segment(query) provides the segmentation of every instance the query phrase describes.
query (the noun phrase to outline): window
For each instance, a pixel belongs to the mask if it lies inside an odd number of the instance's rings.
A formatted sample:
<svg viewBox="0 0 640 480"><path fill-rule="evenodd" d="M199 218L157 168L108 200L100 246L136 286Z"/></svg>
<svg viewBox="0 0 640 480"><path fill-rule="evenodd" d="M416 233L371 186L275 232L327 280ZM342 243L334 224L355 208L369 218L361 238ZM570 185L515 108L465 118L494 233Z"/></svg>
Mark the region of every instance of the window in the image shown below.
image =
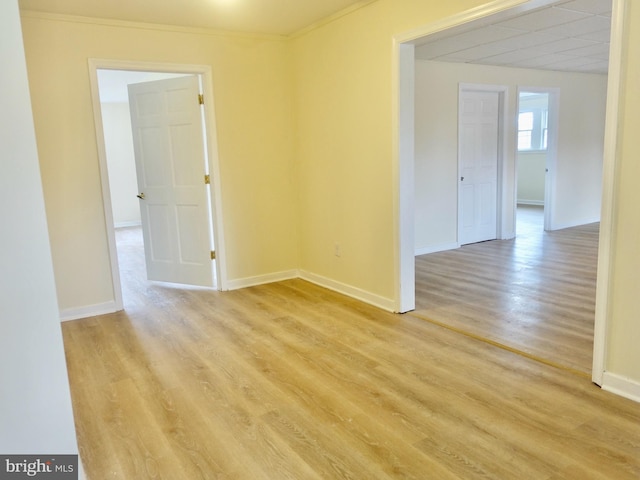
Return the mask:
<svg viewBox="0 0 640 480"><path fill-rule="evenodd" d="M520 112L518 119L518 150L532 150L532 143L534 120L534 116L533 112Z"/></svg>
<svg viewBox="0 0 640 480"><path fill-rule="evenodd" d="M543 151L547 149L548 139L548 94L533 94L521 93L520 100L520 109L518 117L518 151Z"/></svg>

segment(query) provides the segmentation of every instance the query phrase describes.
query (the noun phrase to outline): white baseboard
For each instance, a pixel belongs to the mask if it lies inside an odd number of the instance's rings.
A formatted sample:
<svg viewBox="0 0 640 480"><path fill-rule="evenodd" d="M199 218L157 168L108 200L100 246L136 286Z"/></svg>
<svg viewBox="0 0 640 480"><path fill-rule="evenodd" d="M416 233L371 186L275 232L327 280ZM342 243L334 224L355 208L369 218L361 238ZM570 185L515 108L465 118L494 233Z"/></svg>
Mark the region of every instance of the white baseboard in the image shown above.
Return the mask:
<svg viewBox="0 0 640 480"><path fill-rule="evenodd" d="M293 270L292 270L227 281L227 290L233 290L293 279L300 278L325 288L329 289L388 311L395 312L396 306L393 300L373 294L355 287L304 271ZM61 310L60 315L62 322L117 312L116 303L112 301L101 304Z"/></svg>
<svg viewBox="0 0 640 480"><path fill-rule="evenodd" d="M603 390L607 391L637 402L640 402L640 383L629 378L609 372L605 372L603 375L603 380L601 386Z"/></svg>
<svg viewBox="0 0 640 480"><path fill-rule="evenodd" d="M552 225L550 230L554 231L556 230L560 230L568 228L571 228L584 225L588 225L588 224L600 222L600 218L599 217L597 218L587 219L579 221L566 224L554 224Z"/></svg>
<svg viewBox="0 0 640 480"><path fill-rule="evenodd" d="M397 312L397 307L393 300L373 294L355 287L308 272L304 271L300 271L299 278L336 292L364 302L390 312Z"/></svg>
<svg viewBox="0 0 640 480"><path fill-rule="evenodd" d="M234 290L254 286L298 278L299 274L298 270L290 270L288 271L278 272L269 274L232 280L227 280L227 290Z"/></svg>
<svg viewBox="0 0 640 480"><path fill-rule="evenodd" d="M517 201L517 205L525 205L540 206L544 206L544 201L539 200L519 199Z"/></svg>
<svg viewBox="0 0 640 480"><path fill-rule="evenodd" d="M136 227L140 227L142 222L138 221L132 221L130 222L124 222L114 223L114 228L119 228Z"/></svg>
<svg viewBox="0 0 640 480"><path fill-rule="evenodd" d="M452 243L448 243L416 248L415 252L415 256L423 255L433 253L456 249L461 247L456 241Z"/></svg>
<svg viewBox="0 0 640 480"><path fill-rule="evenodd" d="M74 320L100 315L112 313L118 311L115 301L111 301L100 304L91 305L76 308L64 309L60 311L60 318L62 322Z"/></svg>

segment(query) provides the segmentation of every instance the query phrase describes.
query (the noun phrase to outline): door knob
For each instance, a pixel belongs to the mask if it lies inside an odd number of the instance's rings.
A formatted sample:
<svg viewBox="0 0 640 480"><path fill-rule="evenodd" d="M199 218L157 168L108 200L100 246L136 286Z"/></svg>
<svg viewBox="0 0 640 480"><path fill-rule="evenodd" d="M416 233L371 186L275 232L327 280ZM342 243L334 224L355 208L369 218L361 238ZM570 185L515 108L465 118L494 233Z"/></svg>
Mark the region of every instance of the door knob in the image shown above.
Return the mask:
<svg viewBox="0 0 640 480"><path fill-rule="evenodd" d="M145 199L145 194L143 193L141 193L136 196L140 199Z"/></svg>
<svg viewBox="0 0 640 480"><path fill-rule="evenodd" d="M462 181L464 181L464 176L461 176L460 179Z"/></svg>

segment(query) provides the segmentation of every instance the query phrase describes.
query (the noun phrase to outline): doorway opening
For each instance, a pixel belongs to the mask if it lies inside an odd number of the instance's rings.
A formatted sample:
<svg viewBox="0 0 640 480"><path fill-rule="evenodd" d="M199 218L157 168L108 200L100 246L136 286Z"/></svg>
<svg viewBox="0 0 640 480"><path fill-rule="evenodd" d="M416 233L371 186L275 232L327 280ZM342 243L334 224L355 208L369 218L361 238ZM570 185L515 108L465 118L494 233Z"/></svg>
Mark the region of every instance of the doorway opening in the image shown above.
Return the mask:
<svg viewBox="0 0 640 480"><path fill-rule="evenodd" d="M516 234L533 229L548 231L555 229L554 220L554 181L556 173L559 97L560 92L558 88L527 87L518 87L517 104L516 179Z"/></svg>
<svg viewBox="0 0 640 480"><path fill-rule="evenodd" d="M225 282L224 253L216 139L212 100L211 73L208 67L147 64L90 60L90 67L95 121L102 181L107 239L109 245L116 310L124 309L122 275L131 271L128 267L121 271L119 257L125 258L136 270L134 284L149 280L179 284L184 286L193 285L222 289ZM137 125L140 121L135 112L152 111L155 107L147 101L152 98L165 102L164 111L172 111L173 124L152 125L148 123ZM185 88L177 88L181 84L195 91L194 102L207 97L203 107L189 105L189 114L180 106L187 102L184 92L192 93ZM184 275L184 268L194 268L195 255L205 276ZM140 97L131 104L129 90L134 87L133 92L141 92ZM166 264L164 275L158 276L157 264ZM198 187L190 187L186 179L192 183L197 169ZM165 190L159 190L160 176L166 177ZM143 122L161 118L154 111ZM161 96L145 90L165 88ZM191 152L190 144L195 145L195 160ZM142 260L135 257L136 252L145 256ZM206 247L205 253L193 247ZM171 236L171 220L175 234ZM190 200L179 200L186 195Z"/></svg>
<svg viewBox="0 0 640 480"><path fill-rule="evenodd" d="M419 113L413 114L415 89L415 73L418 68L415 55L416 46L424 36L434 35L441 39L447 29L464 25L467 32L473 29L466 25L479 20L479 24L489 24L496 19L511 18L515 15L543 6L551 6L556 2L548 1L534 5L523 2L515 6L506 2L502 5L495 5L473 10L425 28L420 32L416 30L395 38L397 45L395 52L399 75L395 83L398 89L396 100L398 111L397 123L398 187L398 243L399 247L398 270L398 287L399 311L409 311L415 308L415 297L403 287L409 284L415 285L415 263L413 259L416 249L405 249L411 242L415 226L415 216L407 213L414 208L414 191L405 191L406 187L417 187L416 183L407 180L418 167L414 164L415 152L406 145L417 145L421 140L413 134L415 126L411 120L419 117ZM596 318L593 379L597 383L602 376L603 308L596 310ZM605 277L608 270L605 247L600 247L599 254L606 257L598 262L606 268L599 268L598 287L598 298L606 302L606 281ZM605 156L611 160L615 156L612 148L616 122L608 122L615 117L607 115L606 134L609 138L608 143L605 137ZM505 220L511 223L512 234L515 235L515 219L516 192L514 188L502 193L514 199L511 221L506 214ZM605 183L604 192L604 222L609 215L611 206L607 201L607 192L611 187ZM609 89L607 102L617 103L616 91ZM621 15L614 10L614 32ZM439 46L448 48L453 44L444 41ZM545 188L546 197L554 192L552 188ZM515 169L510 169L509 173L515 181ZM516 123L515 112L512 118L514 131ZM619 80L612 81L609 76L609 85L615 84ZM618 67L614 63L615 74L619 75ZM545 221L553 221L548 213ZM612 167L605 164L605 171ZM517 137L514 132L513 143Z"/></svg>

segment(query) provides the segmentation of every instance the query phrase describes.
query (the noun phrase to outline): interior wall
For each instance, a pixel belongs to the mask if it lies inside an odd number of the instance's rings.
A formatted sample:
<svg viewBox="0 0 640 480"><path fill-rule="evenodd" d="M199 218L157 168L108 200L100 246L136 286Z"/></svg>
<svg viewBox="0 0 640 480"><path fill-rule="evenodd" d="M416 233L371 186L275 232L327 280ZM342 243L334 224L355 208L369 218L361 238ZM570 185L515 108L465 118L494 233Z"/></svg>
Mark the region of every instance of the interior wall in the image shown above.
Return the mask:
<svg viewBox="0 0 640 480"><path fill-rule="evenodd" d="M415 144L416 171L415 230L417 251L434 251L448 245L455 245L457 232L457 185L458 181L457 136L458 83L476 83L508 86L507 102L510 115L506 120L507 150L505 154L505 199L515 199L516 118L517 86L560 88L560 111L555 200L552 215L555 229L593 222L599 220L600 210L607 77L602 75L566 73L416 60L416 107ZM509 210L504 214L506 232L514 232L514 212Z"/></svg>
<svg viewBox="0 0 640 480"><path fill-rule="evenodd" d="M227 274L229 280L243 279L294 269L298 266L298 244L296 227L291 82L287 44L282 37L224 34L208 31L123 23L23 12L22 20L38 147L42 153L40 159L60 308L63 312L112 302L114 298L101 188L88 68L88 58L210 66L213 72L214 98L221 178Z"/></svg>
<svg viewBox="0 0 640 480"><path fill-rule="evenodd" d="M120 227L140 225L141 219L139 201L136 196L138 192L131 122L128 103L101 103L106 156L109 175L109 183L114 225Z"/></svg>
<svg viewBox="0 0 640 480"><path fill-rule="evenodd" d="M610 286L609 336L607 346L606 372L635 384L635 396L640 401L640 323L638 315L640 311L640 295L638 295L638 285L640 281L640 255L638 248L640 237L640 191L634 181L640 174L640 143L638 139L638 130L640 126L640 90L638 80L640 76L640 3L628 0L627 5L624 57L622 64L622 71L620 128L618 134L619 156L617 177L614 192L614 204L617 208L614 215L612 232L613 250L612 276Z"/></svg>
<svg viewBox="0 0 640 480"><path fill-rule="evenodd" d="M0 451L4 454L74 454L78 452L57 304L54 278L31 107L17 0L0 1L0 59L3 71L12 73L0 75L0 189L0 221L2 228L0 239L0 296L2 331L0 338L0 426Z"/></svg>
<svg viewBox="0 0 640 480"><path fill-rule="evenodd" d="M544 205L545 193L545 184L546 152L518 152L516 157L517 167L517 204Z"/></svg>
<svg viewBox="0 0 640 480"><path fill-rule="evenodd" d="M301 244L301 269L328 284L353 291L365 292L380 305L393 305L396 293L395 227L397 218L394 210L397 176L392 160L394 156L392 81L397 68L393 61L392 36L485 3L481 0L468 0L456 2L418 2L410 0L378 0L339 19L298 36L292 40L293 69L296 101L295 107L297 131L296 151L300 202L299 220ZM336 244L340 245L340 256L336 255Z"/></svg>

